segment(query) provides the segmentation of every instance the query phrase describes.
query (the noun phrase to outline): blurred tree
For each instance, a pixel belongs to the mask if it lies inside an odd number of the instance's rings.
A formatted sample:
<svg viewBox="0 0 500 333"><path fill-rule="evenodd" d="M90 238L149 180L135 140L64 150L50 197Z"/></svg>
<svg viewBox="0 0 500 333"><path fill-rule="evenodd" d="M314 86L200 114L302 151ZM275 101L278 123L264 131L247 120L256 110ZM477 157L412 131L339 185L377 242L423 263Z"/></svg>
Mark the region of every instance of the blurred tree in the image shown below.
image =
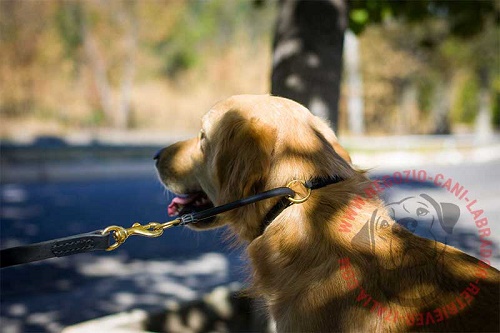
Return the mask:
<svg viewBox="0 0 500 333"><path fill-rule="evenodd" d="M340 89L344 32L347 27L347 3L343 0L320 0L316 1L298 0L280 0L279 4L280 8L277 20L273 45L273 52L271 94L290 98L306 106L315 114L329 120L336 130L338 122L338 105Z"/></svg>
<svg viewBox="0 0 500 333"><path fill-rule="evenodd" d="M62 2L57 11L55 17L57 27L65 52L66 57L72 59L78 72L82 64L88 64L92 74L93 82L99 101L97 109L101 111L107 124L117 128L128 128L130 119L132 85L135 72L135 55L137 47L137 36L138 24L136 14L136 2L115 1L95 8L88 4L84 6L79 2ZM121 32L121 66L118 82L119 90L119 100L116 106L113 100L113 82L110 68L116 63L106 61L105 53L97 35L103 35L102 27L98 33L95 32L100 16L108 16L113 25L111 25L113 29Z"/></svg>
<svg viewBox="0 0 500 333"><path fill-rule="evenodd" d="M251 10L252 1L216 0L208 1L190 0L133 2L121 0L53 2L0 1L0 82L0 114L3 118L0 133L16 133L6 121L24 122L29 117L51 131L54 124L62 134L68 127L87 129L99 126L127 127L133 126L181 129L180 123L196 128L198 116L189 110L202 109L215 100L234 93L270 91L267 69L273 67L272 92L293 98L307 105L312 111L330 119L337 126L338 86L340 82L342 47L348 49L348 41L343 45L343 29L348 27L359 34L359 64L357 72L362 74L363 88L346 89L346 97L352 93L360 98L355 103L365 107L359 116L349 112L350 120L364 117L366 121L348 122L352 133L356 125L361 133L365 127L370 132L389 133L396 130L396 126L387 126L387 122L399 121L400 130L406 133L446 133L450 128L450 121L465 124L460 128L469 129L477 122L478 133L490 123L492 109L494 122L499 123L500 72L498 10L499 3L490 1L456 1L420 0L408 1L356 0L282 1L273 3L263 0L253 2L262 7L259 11ZM274 31L274 66L269 65L271 52L272 22L276 23ZM177 113L175 117L164 111L166 104ZM354 57L348 56L345 73L350 63L356 64ZM199 97L195 101L190 97L194 90ZM349 103L342 103L341 112Z"/></svg>
<svg viewBox="0 0 500 333"><path fill-rule="evenodd" d="M448 34L462 38L471 38L481 32L489 21L498 20L498 4L493 0L474 1L470 0L458 1L436 0L352 0L348 1L349 11L345 0L320 0L316 1L296 0L280 0L278 17L275 31L272 82L271 93L291 98L309 107L313 113L328 117L335 130L338 125L338 110L339 90L342 68L342 55L344 31L348 27L358 35L370 24L383 22L391 19L406 23L422 23L433 18L440 18L448 22ZM443 36L425 35L420 40L420 46L430 49L438 48ZM449 126L442 124L436 124L439 132L448 130ZM437 121L443 119L442 115L437 115ZM440 108L447 112L448 106ZM446 116L443 121L448 121Z"/></svg>
<svg viewBox="0 0 500 333"><path fill-rule="evenodd" d="M0 1L0 80L3 84L0 90L0 112L10 116L21 116L29 114L35 106L36 84L39 79L36 64L40 61L39 52L43 47L43 32L48 23L44 19L51 6L45 6L39 2L32 3L9 1Z"/></svg>

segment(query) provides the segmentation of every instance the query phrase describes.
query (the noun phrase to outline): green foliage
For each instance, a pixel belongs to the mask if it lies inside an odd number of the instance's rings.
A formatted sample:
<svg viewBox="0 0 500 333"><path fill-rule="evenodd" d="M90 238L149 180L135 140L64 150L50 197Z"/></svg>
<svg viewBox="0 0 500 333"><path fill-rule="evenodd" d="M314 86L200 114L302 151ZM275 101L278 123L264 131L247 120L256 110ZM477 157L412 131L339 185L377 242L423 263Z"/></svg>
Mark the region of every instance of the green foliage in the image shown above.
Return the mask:
<svg viewBox="0 0 500 333"><path fill-rule="evenodd" d="M106 124L106 118L104 113L102 109L98 108L94 108L89 116L85 121L85 125L93 127L96 126L101 126Z"/></svg>
<svg viewBox="0 0 500 333"><path fill-rule="evenodd" d="M497 92L493 94L493 115L492 120L493 124L496 129L500 129L500 92Z"/></svg>
<svg viewBox="0 0 500 333"><path fill-rule="evenodd" d="M433 106L434 101L435 89L436 89L435 84L435 78L429 76L425 76L417 81L417 88L419 93L418 96L418 108L424 115L428 115L431 111Z"/></svg>
<svg viewBox="0 0 500 333"><path fill-rule="evenodd" d="M469 37L477 34L483 31L484 25L490 18L495 16L495 0L462 0L458 1L444 0L399 0L395 1L387 0L350 0L350 7L351 12L349 24L350 29L356 33L360 33L371 23L379 23L392 18L402 21L419 23L424 20L436 17L440 17L449 21L450 32L454 35L462 37Z"/></svg>
<svg viewBox="0 0 500 333"><path fill-rule="evenodd" d="M354 33L358 34L362 32L367 27L369 23L379 23L391 16L392 12L391 7L389 1L383 0L354 0L349 3L350 8L349 17L349 27Z"/></svg>
<svg viewBox="0 0 500 333"><path fill-rule="evenodd" d="M83 42L83 12L79 2L63 2L56 11L55 16L55 20L56 26L64 47L66 57L74 60L77 52Z"/></svg>
<svg viewBox="0 0 500 333"><path fill-rule="evenodd" d="M124 37L132 31L137 33L136 71L132 104L138 108L131 110L129 127L144 127L152 119L163 112L164 102L148 103L167 90L170 99L183 100L186 89L192 90L192 82L198 82L200 91L219 91L212 94L218 98L224 92L250 90L257 85L240 85L242 75L256 82L266 80L269 50L263 52L262 45L270 46L277 7L275 2L265 1L256 9L253 1L215 0L136 1L119 0L106 2L84 1L48 1L44 2L0 1L1 80L9 83L0 90L0 113L11 118L21 118L38 114L42 120L50 119L77 126L110 126L109 115L103 113L88 49L83 52L84 39L91 37L98 51L92 59L102 60L112 99L118 101L127 52ZM495 124L500 128L500 59L498 55L500 32L493 1L409 0L349 0L349 27L358 34L366 29L360 40L365 39L362 49L367 123L372 128L384 112L386 116L398 108L401 81L416 84L419 116L431 119L436 108L437 91L450 88L452 101L442 108L452 110L451 118L455 121L472 123L478 110L478 87L490 89ZM240 62L255 70L241 74ZM468 73L467 83L463 77L463 73ZM209 93L204 93L207 100L212 98ZM208 80L198 80L205 74ZM226 60L233 63L225 67Z"/></svg>
<svg viewBox="0 0 500 333"><path fill-rule="evenodd" d="M163 58L163 72L168 76L174 76L180 72L191 68L201 63L203 59L203 53L207 47L215 45L222 48L231 42L236 33L251 26L251 21L252 3L248 1L227 1L215 0L213 1L191 1L187 2L187 6L181 18L173 28L174 32L167 38L156 43L153 47L154 52L158 55Z"/></svg>
<svg viewBox="0 0 500 333"><path fill-rule="evenodd" d="M469 76L468 78L464 79L459 87L457 97L453 107L451 111L451 116L453 121L455 122L471 124L473 123L476 117L477 113L479 109L479 84L477 79L473 76Z"/></svg>
<svg viewBox="0 0 500 333"><path fill-rule="evenodd" d="M369 21L369 14L367 10L362 8L358 8L360 9L352 9L349 14L350 24L350 28L354 33L358 34L364 30Z"/></svg>
<svg viewBox="0 0 500 333"><path fill-rule="evenodd" d="M496 74L495 78L491 81L493 81L492 86L492 91L491 95L492 101L491 101L493 105L492 108L493 108L492 113L493 113L492 117L492 121L495 128L500 129L500 72L500 68L497 67Z"/></svg>

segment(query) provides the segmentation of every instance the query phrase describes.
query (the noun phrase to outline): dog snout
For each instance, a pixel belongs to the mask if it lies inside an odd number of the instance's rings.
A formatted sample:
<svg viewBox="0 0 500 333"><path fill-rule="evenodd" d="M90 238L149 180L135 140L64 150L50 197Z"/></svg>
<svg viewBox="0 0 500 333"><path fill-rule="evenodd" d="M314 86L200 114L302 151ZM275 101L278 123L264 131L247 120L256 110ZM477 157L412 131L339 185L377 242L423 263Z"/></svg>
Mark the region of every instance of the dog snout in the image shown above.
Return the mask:
<svg viewBox="0 0 500 333"><path fill-rule="evenodd" d="M155 154L153 158L155 160L155 164L157 168L158 166L162 152L163 152L164 148L163 148L159 150L155 153Z"/></svg>

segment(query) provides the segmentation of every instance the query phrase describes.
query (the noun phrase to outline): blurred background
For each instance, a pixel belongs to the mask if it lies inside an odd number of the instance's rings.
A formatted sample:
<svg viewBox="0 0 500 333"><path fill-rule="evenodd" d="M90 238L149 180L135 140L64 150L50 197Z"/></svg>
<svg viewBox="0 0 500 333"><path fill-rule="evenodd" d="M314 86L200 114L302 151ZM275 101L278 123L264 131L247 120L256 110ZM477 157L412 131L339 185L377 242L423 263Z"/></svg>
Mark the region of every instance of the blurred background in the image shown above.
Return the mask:
<svg viewBox="0 0 500 333"><path fill-rule="evenodd" d="M357 166L371 169L373 178L404 168L422 168L454 178L473 193L494 222L500 214L500 137L500 6L497 1L387 0L332 0L302 1L284 0L58 1L0 1L0 239L2 248L100 229L111 224L127 226L134 222L165 221L169 195L157 181L152 158L158 148L198 133L201 116L219 100L240 93L270 93L295 99L319 116L328 119ZM0 319L4 332L57 332L75 324L134 309L157 313L177 302L194 301L223 284L237 290L249 281L243 250L230 245L224 230L202 233L181 229L167 231L161 239L132 239L113 253L81 255L1 270ZM464 215L452 244L478 257L480 244L473 222ZM415 184L397 189L399 195L424 191L446 197L441 189ZM492 262L498 266L499 232L494 233Z"/></svg>
<svg viewBox="0 0 500 333"><path fill-rule="evenodd" d="M153 134L186 136L197 132L201 115L218 100L237 93L263 93L314 90L307 80L342 83L336 125L342 134L433 134L470 133L478 129L483 117L488 119L484 127L498 129L500 121L499 101L500 87L498 47L498 3L494 1L435 1L429 0L397 1L371 0L350 2L350 10L344 7L329 11L328 2L309 5L299 2L297 10L302 19L295 18L288 2L266 1L112 1L3 1L1 5L2 45L0 75L3 83L0 92L2 122L0 134L3 139L27 140L40 135L54 135L86 140L123 131L141 132L146 137ZM335 40L334 28L341 31L348 28L344 46L344 63L334 64L335 56L342 49L342 39ZM307 76L296 60L289 58L308 57L310 72L320 67L322 72ZM287 71L281 83L274 75L272 88L270 79L273 68L275 72ZM329 62L322 61L325 51L332 55ZM315 102L302 98L314 112ZM330 70L334 73L332 79L326 75ZM292 46L300 41L302 49Z"/></svg>

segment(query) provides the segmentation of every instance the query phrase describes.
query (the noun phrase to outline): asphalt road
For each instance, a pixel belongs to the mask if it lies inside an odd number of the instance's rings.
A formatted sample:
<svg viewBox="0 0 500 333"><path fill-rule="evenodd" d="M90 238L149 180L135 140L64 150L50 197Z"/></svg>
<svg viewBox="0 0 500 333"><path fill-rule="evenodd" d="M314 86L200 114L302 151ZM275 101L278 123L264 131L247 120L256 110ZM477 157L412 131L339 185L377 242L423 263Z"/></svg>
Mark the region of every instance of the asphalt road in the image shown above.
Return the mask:
<svg viewBox="0 0 500 333"><path fill-rule="evenodd" d="M30 332L49 331L56 332L67 325L133 308L160 309L172 299L187 300L194 299L217 285L244 280L239 251L223 240L224 230L199 233L180 227L166 231L161 238L132 237L116 251L84 254L4 269L0 272L1 284L0 313L2 332ZM46 183L2 184L0 188L1 200L1 210L0 239L2 248L47 240L100 229L110 225L130 226L135 222L166 221L167 194L153 174L136 178Z"/></svg>
<svg viewBox="0 0 500 333"><path fill-rule="evenodd" d="M184 227L167 230L161 238L153 239L137 237L131 238L115 252L77 255L1 270L0 320L3 332L56 332L71 324L130 309L159 310L173 300L192 300L216 286L232 282L244 283L247 276L242 250L232 247L223 230L197 233ZM134 222L163 221L167 220L166 207L169 195L158 182L154 173L116 178L112 180L94 179L63 181L20 183L5 183L0 185L0 205L1 209L0 240L2 248L41 241L94 230L113 224L128 226ZM381 193L388 202L396 202L408 197L425 193L439 202L454 203L460 210L459 218L448 240L450 244L456 246L475 256L480 255L481 243L470 210L483 209L492 229L491 236L493 253L490 259L498 267L500 236L499 222L500 210L500 159L484 163L467 163L426 167L426 180L402 182ZM442 185L448 178L468 191L468 202L460 200ZM376 168L370 173L377 178L411 169L407 168ZM477 204L466 207L475 199ZM434 181L439 173L444 176Z"/></svg>

